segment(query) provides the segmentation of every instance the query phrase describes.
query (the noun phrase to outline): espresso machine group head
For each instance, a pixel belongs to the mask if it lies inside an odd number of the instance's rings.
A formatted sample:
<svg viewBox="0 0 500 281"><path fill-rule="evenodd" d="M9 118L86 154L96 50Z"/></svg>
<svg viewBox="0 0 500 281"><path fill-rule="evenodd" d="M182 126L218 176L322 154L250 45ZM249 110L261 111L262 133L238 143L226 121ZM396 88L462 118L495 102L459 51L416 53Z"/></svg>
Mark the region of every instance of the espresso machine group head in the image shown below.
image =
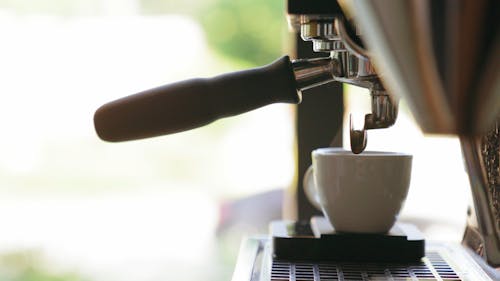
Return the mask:
<svg viewBox="0 0 500 281"><path fill-rule="evenodd" d="M363 128L359 131L350 126L351 149L355 153L363 152L367 142L367 130L389 127L395 123L398 113L398 100L404 99L422 130L428 133L459 135L470 180L474 203L463 242L495 267L500 265L500 143L498 119L500 112L500 39L498 27L499 0L412 0L329 0L288 0L288 19L291 28L300 33L303 40L311 41L313 50L326 55L320 58L291 60L285 56L268 65L258 68L226 74L206 79L192 79L152 89L105 104L97 110L94 119L96 131L103 140L114 142L145 138L174 133L202 126L220 118L238 114L276 102L301 103L303 90L332 82L346 83L370 89L372 113L366 115Z"/></svg>

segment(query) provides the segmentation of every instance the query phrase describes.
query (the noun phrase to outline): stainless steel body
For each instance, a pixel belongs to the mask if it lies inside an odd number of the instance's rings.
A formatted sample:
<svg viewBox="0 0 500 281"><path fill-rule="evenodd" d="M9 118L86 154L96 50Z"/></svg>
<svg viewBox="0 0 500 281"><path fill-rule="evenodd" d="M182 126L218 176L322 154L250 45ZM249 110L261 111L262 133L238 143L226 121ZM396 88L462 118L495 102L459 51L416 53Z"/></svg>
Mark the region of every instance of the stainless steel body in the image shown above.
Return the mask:
<svg viewBox="0 0 500 281"><path fill-rule="evenodd" d="M232 281L321 281L325 280L334 281L355 280L359 281L382 280L428 281L432 280L439 281L496 281L500 276L479 261L475 260L467 249L458 244L428 243L426 251L426 257L417 263L405 264L400 263L388 264L333 262L317 262L307 261L293 262L274 260L271 254L270 240L265 237L253 237L243 241L233 276Z"/></svg>

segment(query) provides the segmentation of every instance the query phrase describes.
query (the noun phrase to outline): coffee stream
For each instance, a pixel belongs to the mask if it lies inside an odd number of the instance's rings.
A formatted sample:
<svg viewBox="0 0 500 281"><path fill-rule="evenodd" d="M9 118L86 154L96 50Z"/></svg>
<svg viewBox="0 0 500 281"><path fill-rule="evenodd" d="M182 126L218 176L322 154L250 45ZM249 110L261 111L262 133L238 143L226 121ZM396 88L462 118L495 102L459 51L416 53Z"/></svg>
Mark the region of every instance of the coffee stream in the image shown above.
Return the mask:
<svg viewBox="0 0 500 281"><path fill-rule="evenodd" d="M366 131L360 130L351 130L350 133L350 137L351 151L355 154L359 154L363 152L366 147L367 142ZM337 131L337 132L330 143L329 147L336 147L338 143L342 144L342 136L341 131Z"/></svg>
<svg viewBox="0 0 500 281"><path fill-rule="evenodd" d="M367 143L367 132L364 130L352 130L351 128L350 133L350 139L351 151L355 154L359 154L363 152L366 147Z"/></svg>
<svg viewBox="0 0 500 281"><path fill-rule="evenodd" d="M362 153L365 149L367 144L367 131L363 129L364 130L355 130L353 127L352 121L352 117L350 115L350 142L351 150L354 154L358 154ZM338 143L342 144L342 137L341 130L338 130L330 143L329 147L336 147Z"/></svg>

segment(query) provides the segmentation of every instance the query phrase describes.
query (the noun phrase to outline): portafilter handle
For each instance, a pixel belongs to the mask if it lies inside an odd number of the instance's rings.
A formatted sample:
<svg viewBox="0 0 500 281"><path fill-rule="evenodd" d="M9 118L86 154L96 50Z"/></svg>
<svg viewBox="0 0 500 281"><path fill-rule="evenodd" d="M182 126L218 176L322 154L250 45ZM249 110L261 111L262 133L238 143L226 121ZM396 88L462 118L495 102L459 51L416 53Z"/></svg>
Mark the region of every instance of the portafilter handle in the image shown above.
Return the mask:
<svg viewBox="0 0 500 281"><path fill-rule="evenodd" d="M220 75L212 78L187 80L155 88L113 101L102 106L96 111L94 118L95 129L100 138L107 141L115 142L146 138L175 133L199 127L221 118L240 114L269 104L281 102L286 103L300 103L301 99L291 61L287 55L268 65L257 68Z"/></svg>

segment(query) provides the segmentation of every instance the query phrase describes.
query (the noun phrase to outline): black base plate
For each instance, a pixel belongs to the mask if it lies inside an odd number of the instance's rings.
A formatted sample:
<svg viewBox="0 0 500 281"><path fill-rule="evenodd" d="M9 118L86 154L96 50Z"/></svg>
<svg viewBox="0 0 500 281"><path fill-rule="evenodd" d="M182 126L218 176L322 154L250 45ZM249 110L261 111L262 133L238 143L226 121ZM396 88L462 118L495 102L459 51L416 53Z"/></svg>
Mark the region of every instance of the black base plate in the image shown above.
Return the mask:
<svg viewBox="0 0 500 281"><path fill-rule="evenodd" d="M271 223L272 248L274 258L280 260L297 261L301 260L324 261L382 262L417 262L425 255L425 240L416 227L410 224L397 223L387 234L336 233L324 217L315 217L310 222L276 221Z"/></svg>

